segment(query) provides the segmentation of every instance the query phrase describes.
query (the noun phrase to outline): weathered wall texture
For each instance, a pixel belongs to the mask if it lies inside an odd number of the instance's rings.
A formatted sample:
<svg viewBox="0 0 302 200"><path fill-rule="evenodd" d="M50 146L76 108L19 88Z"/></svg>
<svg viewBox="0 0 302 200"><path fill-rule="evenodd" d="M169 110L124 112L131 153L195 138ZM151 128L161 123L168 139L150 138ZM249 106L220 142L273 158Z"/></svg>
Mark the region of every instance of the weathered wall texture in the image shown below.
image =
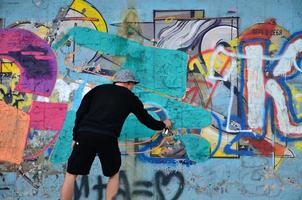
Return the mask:
<svg viewBox="0 0 302 200"><path fill-rule="evenodd" d="M111 82L112 75L120 68L131 68L142 82L134 89L151 114L160 119L171 118L174 122L174 135L167 135L147 129L137 122L134 116L129 116L120 139L120 147L123 154L123 162L118 199L187 199L250 199L254 200L275 199L302 200L302 80L302 4L301 0L229 0L225 1L213 0L110 0L70 1L51 0L0 0L0 161L0 199L40 199L58 199L68 156L70 152L71 136L76 111L84 94L96 85ZM107 179L101 175L100 166L96 159L89 176L78 177L74 199L103 199Z"/></svg>

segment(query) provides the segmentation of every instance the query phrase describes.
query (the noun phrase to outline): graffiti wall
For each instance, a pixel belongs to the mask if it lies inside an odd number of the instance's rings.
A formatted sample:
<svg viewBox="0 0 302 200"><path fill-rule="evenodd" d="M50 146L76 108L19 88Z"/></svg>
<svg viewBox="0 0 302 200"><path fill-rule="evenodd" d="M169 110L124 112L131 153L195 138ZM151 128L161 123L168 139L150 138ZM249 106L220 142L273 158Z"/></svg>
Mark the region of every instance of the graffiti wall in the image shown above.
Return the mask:
<svg viewBox="0 0 302 200"><path fill-rule="evenodd" d="M1 0L0 11L0 199L58 199L66 168L66 162L71 152L72 132L76 112L84 95L96 85L111 83L114 73L120 69L131 69L140 81L133 91L143 102L145 107L151 115L160 120L172 118L174 128L168 132L150 130L138 122L134 115L129 115L123 128L119 143L122 154L122 166L120 176L120 186L117 199L157 199L161 200L192 199L250 199L254 200L279 199L302 200L302 80L302 2L298 0L236 1L197 0L183 1L114 0L110 1L98 0L51 0L12 1ZM79 176L75 186L74 199L104 199L107 180L102 174L100 163L96 159L88 176Z"/></svg>

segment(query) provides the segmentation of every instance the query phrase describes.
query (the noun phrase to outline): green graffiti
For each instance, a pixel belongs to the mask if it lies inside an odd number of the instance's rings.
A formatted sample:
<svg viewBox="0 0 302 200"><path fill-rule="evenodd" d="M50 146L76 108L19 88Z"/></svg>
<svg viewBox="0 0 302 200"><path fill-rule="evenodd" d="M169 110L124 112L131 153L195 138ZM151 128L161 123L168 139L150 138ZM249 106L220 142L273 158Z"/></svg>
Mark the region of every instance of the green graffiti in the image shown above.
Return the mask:
<svg viewBox="0 0 302 200"><path fill-rule="evenodd" d="M180 140L184 145L188 156L190 160L197 162L203 162L207 160L209 158L210 154L210 144L206 139L202 138L198 135L192 134L187 134L183 135L179 135L175 136L175 138Z"/></svg>
<svg viewBox="0 0 302 200"><path fill-rule="evenodd" d="M144 46L134 41L123 38L119 36L97 31L89 28L74 27L60 40L52 46L56 50L61 46L70 38L78 45L97 51L114 56L119 56L127 58L121 67L124 68L130 69L135 72L142 85L147 88L170 96L179 97L183 97L186 87L186 76L188 56L187 54L181 51L157 48Z"/></svg>
<svg viewBox="0 0 302 200"><path fill-rule="evenodd" d="M54 49L57 49L61 46L70 38L78 45L115 56L123 56L127 58L123 64L123 68L132 69L139 78L141 87L136 87L133 92L145 103L157 105L164 110L164 114L173 121L174 128L202 128L211 124L211 113L199 107L195 107L191 105L177 101L176 98L170 98L171 96L178 97L182 97L186 87L186 74L187 56L184 52L150 47L146 47L136 42L116 36L86 28L75 27L69 31L66 35L53 46ZM72 139L72 130L74 125L75 115L75 111L69 111L66 117L63 129L62 129L51 158L52 163L64 162L67 160L71 150L70 146ZM120 139L123 140L138 138L147 138L154 135L155 131L147 128L140 123L134 115L130 115L127 119L123 128ZM155 117L159 118L158 114L150 112ZM194 158L194 153L191 154Z"/></svg>
<svg viewBox="0 0 302 200"><path fill-rule="evenodd" d="M76 113L75 111L70 111L68 112L67 112L63 127L61 131L57 142L56 141L56 145L51 155L51 157L50 159L52 163L55 163L66 162L71 152L72 134Z"/></svg>

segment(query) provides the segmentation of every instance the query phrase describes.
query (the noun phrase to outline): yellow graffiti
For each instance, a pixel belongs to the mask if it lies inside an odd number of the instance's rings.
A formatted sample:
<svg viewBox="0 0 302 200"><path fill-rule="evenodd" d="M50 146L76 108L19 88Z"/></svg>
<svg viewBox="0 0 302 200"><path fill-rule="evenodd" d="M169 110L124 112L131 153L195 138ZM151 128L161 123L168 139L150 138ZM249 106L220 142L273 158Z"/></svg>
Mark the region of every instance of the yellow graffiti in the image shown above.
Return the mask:
<svg viewBox="0 0 302 200"><path fill-rule="evenodd" d="M23 110L21 109L27 108L31 105L32 101L32 94L28 94L22 93L15 91L11 91L9 88L2 84L0 84L0 88L1 92L0 95L0 99L1 101L5 101L5 97L8 95L11 95L11 102L6 103L15 107L18 107L16 108Z"/></svg>
<svg viewBox="0 0 302 200"><path fill-rule="evenodd" d="M302 97L301 92L292 85L288 83L287 83L291 91L294 102L296 102L295 104L295 108L296 110L300 110L300 107L302 106L300 106L302 102ZM302 117L302 113L297 113L297 117L300 117L298 118Z"/></svg>
<svg viewBox="0 0 302 200"><path fill-rule="evenodd" d="M232 40L228 42L230 46L234 48L237 47L238 47L239 43L239 38L236 38L232 39Z"/></svg>
<svg viewBox="0 0 302 200"><path fill-rule="evenodd" d="M210 51L202 53L202 56L205 62L205 65L207 70L205 72L205 69L203 68L201 63L199 59L197 58L193 58L189 63L189 70L193 71L194 70L194 66L196 66L200 73L204 76L209 76L210 69L210 65L211 57L213 53L213 51ZM230 57L221 53L219 53L216 57L214 61L214 70L218 71L219 72L224 68L229 68L230 66L230 62L229 64L230 58ZM228 66L225 66L226 65Z"/></svg>
<svg viewBox="0 0 302 200"><path fill-rule="evenodd" d="M16 91L15 90L16 86L18 83L20 76L20 71L17 65L6 60L4 60L4 61L1 65L2 73L11 73L12 75L9 80L8 85L0 84L1 93L0 94L0 100L3 101L7 95L11 95L11 102L8 104L18 107L18 109L22 109L30 106L32 102L32 94L27 94Z"/></svg>
<svg viewBox="0 0 302 200"><path fill-rule="evenodd" d="M201 137L205 138L210 144L211 146L211 151L213 151L216 147L218 144L217 138L219 138L218 136L219 132L215 127L211 126L208 127L204 128L203 128L200 133ZM228 154L224 153L224 147L235 137L230 135L224 134L222 134L221 142L218 149L213 156L214 157L234 158L236 158L238 157L238 155L232 154ZM234 149L238 149L236 143L234 143L231 148Z"/></svg>
<svg viewBox="0 0 302 200"><path fill-rule="evenodd" d="M96 18L99 20L93 20L92 22L98 31L105 32L107 32L107 26L105 21L102 16L97 9L87 2L83 0L74 0L71 5L70 8L71 8L89 18Z"/></svg>
<svg viewBox="0 0 302 200"><path fill-rule="evenodd" d="M274 52L278 50L279 48L277 44L273 43L272 42L269 46L269 52Z"/></svg>
<svg viewBox="0 0 302 200"><path fill-rule="evenodd" d="M207 76L208 75L207 73L203 68L199 60L197 59L199 58L193 58L189 63L189 70L192 71L194 70L195 66L197 67L199 71L203 76Z"/></svg>
<svg viewBox="0 0 302 200"><path fill-rule="evenodd" d="M39 26L37 30L36 30L33 32L41 38L44 39L46 39L46 35L47 36L49 32L49 28L45 26Z"/></svg>
<svg viewBox="0 0 302 200"><path fill-rule="evenodd" d="M20 74L20 71L16 64L13 63L8 60L4 59L1 63L1 72L6 73L6 72L10 72L16 74Z"/></svg>
<svg viewBox="0 0 302 200"><path fill-rule="evenodd" d="M175 21L175 17L174 16L170 16L165 18L165 23L171 23L174 19Z"/></svg>
<svg viewBox="0 0 302 200"><path fill-rule="evenodd" d="M13 77L10 82L9 88L10 86L11 90L14 90L15 87L18 82L17 77L21 76L20 75L20 71L17 65L13 63L8 61L9 60L3 60L3 62L1 64L1 72L4 73L11 73L13 74L12 78Z"/></svg>
<svg viewBox="0 0 302 200"><path fill-rule="evenodd" d="M294 145L296 149L302 152L302 141L298 141L300 142L296 142Z"/></svg>

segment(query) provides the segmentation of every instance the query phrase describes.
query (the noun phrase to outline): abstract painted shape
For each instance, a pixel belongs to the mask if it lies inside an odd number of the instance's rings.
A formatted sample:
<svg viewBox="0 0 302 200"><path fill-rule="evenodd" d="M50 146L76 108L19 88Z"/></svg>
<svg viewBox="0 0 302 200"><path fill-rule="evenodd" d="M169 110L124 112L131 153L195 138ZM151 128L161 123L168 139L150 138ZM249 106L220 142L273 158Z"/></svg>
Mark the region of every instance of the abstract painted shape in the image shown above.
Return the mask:
<svg viewBox="0 0 302 200"><path fill-rule="evenodd" d="M271 156L273 155L277 157L294 157L294 156L290 150L285 146L281 144L277 143L274 142L266 138L262 140L257 140L249 138L246 138L246 139L250 145L251 145L256 149L264 156Z"/></svg>
<svg viewBox="0 0 302 200"><path fill-rule="evenodd" d="M257 38L268 39L273 35L273 30L276 28L277 24L275 19L268 19L263 23L259 23L254 25L243 32L239 38L241 40L245 40Z"/></svg>
<svg viewBox="0 0 302 200"><path fill-rule="evenodd" d="M18 83L20 75L19 67L15 64L10 62L6 62L4 58L0 63L0 68L1 70L0 75L1 79L0 88L0 100L4 101L7 104L22 110L24 109L26 110L31 104L33 95L29 93L26 94L22 92L16 91L15 88Z"/></svg>
<svg viewBox="0 0 302 200"><path fill-rule="evenodd" d="M162 147L159 147L164 140L165 140L163 134L156 134L158 135L152 138L152 142L145 145L141 148L140 148L138 152L144 152L146 153L141 153L138 155L138 159L144 162L146 161L152 163L156 163L161 164L159 163L171 164L175 164L179 163L180 160L182 164L189 165L195 164L195 162L186 157L177 158L173 157L167 157L157 156L153 154L154 150ZM151 155L150 152L151 148L152 150Z"/></svg>
<svg viewBox="0 0 302 200"><path fill-rule="evenodd" d="M108 54L116 56L126 57L126 61L122 64L122 68L128 68L133 70L144 87L176 97L182 97L185 91L186 85L186 75L188 56L187 54L181 51L172 50L149 47L144 46L136 42L114 35L96 31L92 29L76 27L70 30L60 41L53 45L53 48L56 49L63 45L71 36L75 43L81 46Z"/></svg>
<svg viewBox="0 0 302 200"><path fill-rule="evenodd" d="M75 118L76 115L74 111L70 111L68 112L67 112L63 127L61 131L55 147L52 154L50 159L52 163L55 163L66 162L71 152L72 134Z"/></svg>
<svg viewBox="0 0 302 200"><path fill-rule="evenodd" d="M92 20L88 20L91 21L94 25L95 27L98 31L107 32L107 26L105 21L100 12L92 5L88 2L84 0L74 0L71 5L70 8L80 13L89 19L94 19ZM66 18L65 19L66 21Z"/></svg>
<svg viewBox="0 0 302 200"><path fill-rule="evenodd" d="M178 139L184 144L187 154L190 160L197 162L203 162L210 158L210 149L211 145L210 144L207 140L203 138L198 135L192 134L186 134L184 135L180 135L174 136Z"/></svg>
<svg viewBox="0 0 302 200"><path fill-rule="evenodd" d="M64 103L56 103L40 102L34 101L31 107L29 112L30 116L30 127L35 129L42 130L53 130L60 131L63 126L64 121L68 105Z"/></svg>
<svg viewBox="0 0 302 200"><path fill-rule="evenodd" d="M23 155L25 147L29 126L29 122L30 118L28 114L6 104L2 101L0 101L0 112L1 114L0 119L1 123L0 130L0 161L8 162L16 164L20 164L23 160Z"/></svg>
<svg viewBox="0 0 302 200"><path fill-rule="evenodd" d="M13 29L0 29L0 44L1 48L0 53L0 58L4 58L9 60L13 62L20 68L21 74L20 80L18 86L17 84L16 90L23 92L31 93L44 96L50 96L51 93L55 84L57 72L57 65L55 55L50 47L47 42L31 32L23 29L11 28Z"/></svg>
<svg viewBox="0 0 302 200"><path fill-rule="evenodd" d="M40 148L41 149L35 148L33 152L32 150L31 152L24 155L24 160L30 160L37 157L45 152L46 154L47 149L51 150L51 148L55 143L59 135L59 131L56 131L55 135L51 136L52 135L48 135L49 133L47 132L47 136L44 135L42 143L39 141L38 144ZM35 143L37 143L37 142L36 137L37 137L35 134L34 138L35 137L32 141ZM25 150L28 150L28 146L30 145L29 141L27 144L27 149ZM48 140L46 139L51 138ZM36 146L37 144L33 145Z"/></svg>

